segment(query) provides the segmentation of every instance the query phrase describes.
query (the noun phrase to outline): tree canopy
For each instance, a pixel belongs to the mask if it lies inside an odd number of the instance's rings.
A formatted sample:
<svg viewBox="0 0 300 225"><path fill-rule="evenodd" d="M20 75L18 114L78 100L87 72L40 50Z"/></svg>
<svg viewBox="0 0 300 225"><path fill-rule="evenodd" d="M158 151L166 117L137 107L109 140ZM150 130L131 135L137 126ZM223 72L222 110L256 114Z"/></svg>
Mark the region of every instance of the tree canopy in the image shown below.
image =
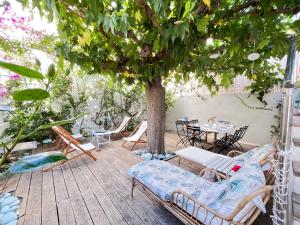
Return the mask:
<svg viewBox="0 0 300 225"><path fill-rule="evenodd" d="M187 79L192 72L201 83L207 86L212 93L217 93L219 86L229 86L237 75L244 74L250 79L254 81L250 88L252 93L259 93L259 99L263 101L263 95L279 82L278 71L275 65L268 63L269 57L281 57L287 52L288 42L287 34L300 32L300 22L294 18L300 11L300 0L192 0L97 0L22 0L24 5L33 8L38 8L41 14L51 19L56 18L61 42L56 47L56 51L60 58L66 59L72 63L80 65L86 72L93 73L108 74L117 79L124 80L129 83L138 82L145 84L146 88L148 125L147 126L148 151L159 153L165 150L164 144L165 108L165 91L162 85L162 81L174 77L178 80ZM250 53L259 53L260 57L251 62L248 58Z"/></svg>
<svg viewBox="0 0 300 225"><path fill-rule="evenodd" d="M266 61L271 57L282 57L287 52L287 32L300 32L300 22L291 18L300 11L300 0L250 0L246 1L236 0L204 0L200 1L186 0L177 1L167 0L137 0L133 1L123 0L110 1L84 0L56 0L34 1L22 0L25 5L38 8L42 14L52 19L54 14L58 19L58 27L61 41L57 47L57 53L73 63L79 64L90 73L110 74L119 79L124 79L130 82L136 79L143 82L158 76L164 77L175 76L177 80L186 78L189 73L194 72L199 79L204 84L212 91L216 91L219 85L226 86L230 85L235 76L242 73L259 84L251 86L256 92L266 91L278 81L274 68ZM254 64L246 58L251 52L258 52L261 56Z"/></svg>

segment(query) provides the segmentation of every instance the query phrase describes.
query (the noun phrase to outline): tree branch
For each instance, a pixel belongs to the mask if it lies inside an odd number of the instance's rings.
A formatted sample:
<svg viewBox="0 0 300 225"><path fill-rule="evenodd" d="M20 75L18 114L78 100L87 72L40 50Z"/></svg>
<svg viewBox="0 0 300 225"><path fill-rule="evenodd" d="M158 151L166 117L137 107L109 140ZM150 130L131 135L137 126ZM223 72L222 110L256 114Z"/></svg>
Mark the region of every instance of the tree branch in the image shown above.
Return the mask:
<svg viewBox="0 0 300 225"><path fill-rule="evenodd" d="M147 0L137 0L138 5L143 8L144 11L149 20L151 21L152 25L158 29L160 34L162 35L162 30L155 16L155 14L150 7L146 1Z"/></svg>
<svg viewBox="0 0 300 225"><path fill-rule="evenodd" d="M119 71L117 72L122 73L126 72L133 75L134 74L138 74L133 70L131 69L126 67L126 63L128 60L123 61L121 62L122 61L116 62L118 61L107 60L107 61L100 63L100 70L101 69L112 69L110 68L114 67ZM99 64L97 64L98 65L99 67Z"/></svg>
<svg viewBox="0 0 300 225"><path fill-rule="evenodd" d="M115 43L111 41L109 36L108 35L104 30L103 26L100 24L98 28L99 28L99 32L106 38L107 42L109 42L111 45L115 50L119 56L119 58L124 58L123 54L121 50Z"/></svg>
<svg viewBox="0 0 300 225"><path fill-rule="evenodd" d="M202 13L208 12L208 7L201 3L200 3L196 9L192 14L195 16L196 16Z"/></svg>
<svg viewBox="0 0 300 225"><path fill-rule="evenodd" d="M259 4L259 0L250 0L240 5L238 5L229 10L228 12L222 15L219 19L223 19L233 17L235 16L233 15L244 10L250 7L254 7L258 5Z"/></svg>

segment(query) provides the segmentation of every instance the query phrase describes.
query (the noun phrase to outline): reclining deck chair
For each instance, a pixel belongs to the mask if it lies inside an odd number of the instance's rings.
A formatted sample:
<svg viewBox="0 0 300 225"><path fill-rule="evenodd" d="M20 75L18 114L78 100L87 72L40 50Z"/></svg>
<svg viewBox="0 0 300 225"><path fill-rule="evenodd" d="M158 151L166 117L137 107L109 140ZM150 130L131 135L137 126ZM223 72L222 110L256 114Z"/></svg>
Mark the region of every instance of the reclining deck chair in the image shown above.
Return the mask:
<svg viewBox="0 0 300 225"><path fill-rule="evenodd" d="M277 151L277 146L274 144L267 144L262 146L255 148L247 152L242 152L234 150L229 152L227 156L219 154L202 149L193 146L176 151L175 154L179 156L179 160L178 165L180 166L182 160L188 161L192 165L201 168L199 169L207 168L207 167L222 172L226 171L231 172L230 169L239 162L243 162L251 160L256 160L262 165L264 165L266 161L270 158L274 158ZM223 158L223 163L228 163L223 168L222 164L222 160ZM218 168L222 169L222 171L219 170Z"/></svg>
<svg viewBox="0 0 300 225"><path fill-rule="evenodd" d="M129 137L127 137L123 138L124 142L123 141L122 147L124 147L130 150L131 151L133 150L136 144L141 143L147 143L147 141L141 139L144 134L146 134L147 126L147 121L142 121L140 125L136 127L136 128ZM128 142L132 142L134 143L131 148L128 148L124 145Z"/></svg>
<svg viewBox="0 0 300 225"><path fill-rule="evenodd" d="M132 118L127 116L125 116L122 121L116 129L111 131L107 131L110 132L112 134L120 134L125 131L128 124Z"/></svg>
<svg viewBox="0 0 300 225"><path fill-rule="evenodd" d="M77 158L83 156L81 155L86 155L95 161L96 161L96 157L90 152L97 149L96 148L92 143L86 143L82 144L77 140L68 132L63 128L60 126L53 126L52 129L62 140L64 144L63 146L64 148L63 152L65 155L68 159L65 161L59 164L60 165L66 162ZM80 152L79 153L73 156L73 154L69 159L67 156L71 153L76 151ZM52 168L57 166L59 165L54 165ZM46 169L49 170L51 168Z"/></svg>
<svg viewBox="0 0 300 225"><path fill-rule="evenodd" d="M71 134L61 126L57 126L59 130L60 130L65 133L67 133L67 134L72 136L72 137L78 141L82 140L84 138L82 134L78 133L80 134ZM64 144L64 142L62 138L58 135L57 136L56 142L55 140L57 146L59 146L63 144ZM54 130L53 131L56 133Z"/></svg>
<svg viewBox="0 0 300 225"><path fill-rule="evenodd" d="M246 225L251 225L262 211L265 212L265 206L270 199L274 181L273 173L271 171L272 179L266 179L258 162L254 161L245 165L233 176L229 179L214 183L165 161L152 160L150 161L144 161L130 168L128 172L129 176L132 177L132 198L134 189L137 185L141 186L152 198L160 203L180 220L185 224L196 225L227 225L231 224Z"/></svg>

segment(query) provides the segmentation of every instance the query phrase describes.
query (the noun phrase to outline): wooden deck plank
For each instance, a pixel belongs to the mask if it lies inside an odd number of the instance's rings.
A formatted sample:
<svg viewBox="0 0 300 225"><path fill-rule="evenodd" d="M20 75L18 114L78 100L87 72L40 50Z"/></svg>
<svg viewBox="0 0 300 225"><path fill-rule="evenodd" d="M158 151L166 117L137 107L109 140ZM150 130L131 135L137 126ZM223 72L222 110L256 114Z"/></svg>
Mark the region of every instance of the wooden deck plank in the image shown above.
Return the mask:
<svg viewBox="0 0 300 225"><path fill-rule="evenodd" d="M95 179L93 174L92 173L84 163L81 159L80 161L77 161L78 165L81 169L82 174L86 177L86 181L88 185L91 189L93 191L94 195L100 204L111 224L116 225L127 225L127 224L117 208L106 194L105 191L100 184L99 184L97 179Z"/></svg>
<svg viewBox="0 0 300 225"><path fill-rule="evenodd" d="M101 225L109 225L111 224L108 219L97 199L92 191L86 176L85 175L82 171L80 167L75 161L73 161L69 163L71 169L73 173L79 189L81 193L92 220L94 224ZM92 185L98 185L95 181ZM77 161L81 161L83 159L77 159ZM94 177L90 179L94 180Z"/></svg>
<svg viewBox="0 0 300 225"><path fill-rule="evenodd" d="M57 207L59 222L60 225L65 225L76 224L74 215L71 203L65 182L61 167L56 167L56 168L52 170L54 184L54 188Z"/></svg>
<svg viewBox="0 0 300 225"><path fill-rule="evenodd" d="M77 225L92 225L93 223L89 213L76 182L68 163L66 163L60 167L62 167L62 169L63 175L70 198L70 202L72 207L75 219Z"/></svg>
<svg viewBox="0 0 300 225"><path fill-rule="evenodd" d="M42 196L42 225L58 225L59 223L57 211L56 199L55 197L54 184L52 172L53 171L43 172Z"/></svg>
<svg viewBox="0 0 300 225"><path fill-rule="evenodd" d="M118 208L119 211L125 220L129 225L144 225L144 223L139 217L130 207L114 187L114 184L112 178L105 173L104 174L105 168L101 165L100 161L100 157L98 152L98 158L97 163L89 163L89 161L85 160L85 162L92 172L99 183L105 191L106 193Z"/></svg>
<svg viewBox="0 0 300 225"><path fill-rule="evenodd" d="M153 222L161 224L182 224L173 216L169 213L162 207L158 206L158 204L147 198L145 198L145 195L141 192L137 190L135 192L134 199L132 199L130 195L131 191L131 180L127 174L128 169L123 169L123 171L126 171L126 176L120 173L118 169L114 166L114 171L108 166L107 162L109 162L111 158L107 151L102 163L105 167L108 174L109 173L111 177L115 177L114 182L119 184L115 186L121 194L122 193L124 198L126 199L128 203L145 221L149 220L148 217L157 219ZM116 159L114 159L114 162L119 161ZM113 162L112 165L115 165Z"/></svg>
<svg viewBox="0 0 300 225"><path fill-rule="evenodd" d="M41 199L42 193L42 174L41 170L36 172L32 173L32 175L29 192L26 208L26 210L24 220L24 224L27 225L40 225L42 219L41 215L42 203Z"/></svg>
<svg viewBox="0 0 300 225"><path fill-rule="evenodd" d="M154 223L158 223L167 225L183 224L178 220L164 208L158 204L147 197L145 199L145 194L137 189L135 190L134 195L134 199L132 199L130 195L131 189L131 180L127 174L129 167L120 160L118 158L114 158L114 159L111 163L114 167L109 167L106 162L110 162L112 157L114 157L112 152L109 150L105 151L102 164L107 168L109 168L109 171L105 171L112 176L117 177L118 181L114 181L118 184L118 189L121 190L120 192L124 194L124 198L127 199L128 204L137 212L141 213L141 216L145 216L145 212L152 218L157 218L158 222L153 221ZM125 170L126 175L122 174Z"/></svg>
<svg viewBox="0 0 300 225"><path fill-rule="evenodd" d="M57 167L51 171L53 171L53 177L55 192L56 201L59 202L65 200L65 199L69 199L69 195L67 191L67 189L64 178L61 167Z"/></svg>
<svg viewBox="0 0 300 225"><path fill-rule="evenodd" d="M16 174L14 175L8 179L8 180L5 185L5 189L4 187L3 192L15 192L17 188L21 175L22 174Z"/></svg>
<svg viewBox="0 0 300 225"><path fill-rule="evenodd" d="M57 208L59 216L59 224L62 225L76 225L75 217L73 211L70 199L65 199L58 202L57 203Z"/></svg>
<svg viewBox="0 0 300 225"><path fill-rule="evenodd" d="M18 225L23 225L24 223L24 221L26 209L28 197L32 175L32 173L24 173L26 174L21 174L19 181L19 183L15 192L15 195L20 198L22 199L21 202L19 209L19 214L20 218L18 221Z"/></svg>
<svg viewBox="0 0 300 225"><path fill-rule="evenodd" d="M126 188L123 187L121 183L117 182L118 184L119 185L115 185L111 188L114 188L120 195L125 201L133 210L143 221L146 224L161 224L158 219L154 216L151 210L151 205L148 205L147 210L144 211L142 207L141 208L142 204L133 204L135 203L131 197L130 196L130 191ZM113 179L113 182L115 182L116 178L110 171L111 171L111 165L107 164L105 164L106 171L102 167L103 172ZM103 160L96 163L99 164L103 164ZM136 201L139 203L144 203L144 201ZM103 152L102 154L101 152L101 159L104 155ZM117 177L117 179L121 178L122 177Z"/></svg>

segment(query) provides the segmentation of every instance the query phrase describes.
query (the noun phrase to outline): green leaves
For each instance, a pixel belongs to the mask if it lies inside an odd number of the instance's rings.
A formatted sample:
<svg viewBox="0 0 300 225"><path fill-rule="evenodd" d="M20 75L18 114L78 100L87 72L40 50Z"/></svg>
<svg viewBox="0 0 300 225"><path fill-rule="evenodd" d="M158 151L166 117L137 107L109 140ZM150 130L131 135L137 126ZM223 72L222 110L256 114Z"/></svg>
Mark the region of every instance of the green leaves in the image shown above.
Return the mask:
<svg viewBox="0 0 300 225"><path fill-rule="evenodd" d="M103 22L103 25L105 32L108 32L108 30L111 30L112 33L114 33L114 30L116 26L116 21L115 14L106 14L102 17L100 17L99 21L100 23Z"/></svg>
<svg viewBox="0 0 300 225"><path fill-rule="evenodd" d="M90 31L89 30L85 30L81 38L80 36L78 39L78 43L82 46L88 45L89 46L92 40Z"/></svg>
<svg viewBox="0 0 300 225"><path fill-rule="evenodd" d="M28 77L31 78L39 79L43 79L43 75L39 72L25 67L23 66L18 65L9 63L7 63L0 61L0 67L2 67L6 69L16 73L22 76Z"/></svg>
<svg viewBox="0 0 300 225"><path fill-rule="evenodd" d="M171 39L174 44L175 39L179 37L180 37L180 38L182 42L186 36L187 38L187 36L189 32L189 24L186 22L180 24L176 26L175 26L174 30L171 33Z"/></svg>
<svg viewBox="0 0 300 225"><path fill-rule="evenodd" d="M63 160L67 160L66 156L61 152L57 151L54 151L50 152L46 152L28 156L26 156L15 162L11 164L9 168L9 172L13 174L19 174L27 172L35 171L41 169L50 164L58 162Z"/></svg>
<svg viewBox="0 0 300 225"><path fill-rule="evenodd" d="M195 2L194 1L192 2L189 0L185 3L185 10L183 14L182 18L185 18L193 9L195 5Z"/></svg>
<svg viewBox="0 0 300 225"><path fill-rule="evenodd" d="M43 100L49 97L49 93L46 91L42 89L38 88L34 88L32 89L27 89L18 91L13 94L13 99L16 101L22 102L23 101L34 101Z"/></svg>
<svg viewBox="0 0 300 225"><path fill-rule="evenodd" d="M258 49L262 49L269 44L270 40L268 39L264 39L260 41L258 45Z"/></svg>
<svg viewBox="0 0 300 225"><path fill-rule="evenodd" d="M202 33L205 33L208 25L209 23L209 22L208 18L202 18L197 20L197 25L196 23L197 27L197 30Z"/></svg>
<svg viewBox="0 0 300 225"><path fill-rule="evenodd" d="M48 67L47 76L49 79L53 79L55 76L55 72L56 74L55 69L55 68L54 64L52 64Z"/></svg>
<svg viewBox="0 0 300 225"><path fill-rule="evenodd" d="M137 10L134 15L134 16L136 20L136 21L141 22L142 18L142 16L140 10Z"/></svg>
<svg viewBox="0 0 300 225"><path fill-rule="evenodd" d="M155 12L159 12L160 8L161 10L162 4L162 0L154 0L153 3Z"/></svg>
<svg viewBox="0 0 300 225"><path fill-rule="evenodd" d="M54 126L60 126L65 124L72 123L72 122L78 120L76 119L82 118L85 114L86 113L82 113L77 116L71 119L58 121L46 124L43 125L38 128L38 130L46 129L50 128Z"/></svg>

